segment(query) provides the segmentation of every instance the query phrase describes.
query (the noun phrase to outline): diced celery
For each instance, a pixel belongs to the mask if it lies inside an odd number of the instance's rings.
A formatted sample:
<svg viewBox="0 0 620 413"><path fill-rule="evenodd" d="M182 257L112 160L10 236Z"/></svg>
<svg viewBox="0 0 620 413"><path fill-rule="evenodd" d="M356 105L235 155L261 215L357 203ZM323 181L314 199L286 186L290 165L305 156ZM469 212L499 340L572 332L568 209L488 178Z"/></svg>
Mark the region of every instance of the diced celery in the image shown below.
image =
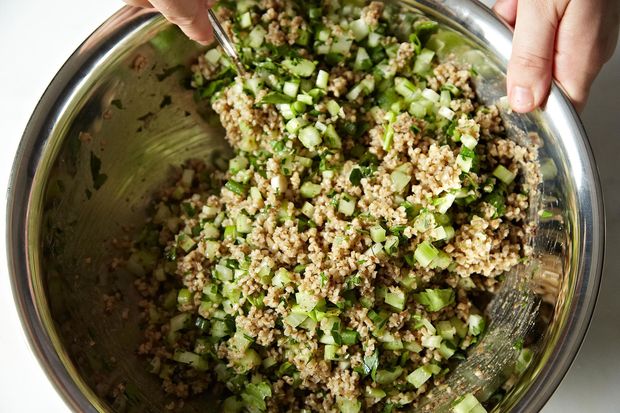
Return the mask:
<svg viewBox="0 0 620 413"><path fill-rule="evenodd" d="M380 43L382 38L381 34L373 32L371 32L368 36L368 46L372 48L379 46Z"/></svg>
<svg viewBox="0 0 620 413"><path fill-rule="evenodd" d="M463 145L469 149L473 150L476 146L478 142L475 138L468 134L463 134L460 136L460 140Z"/></svg>
<svg viewBox="0 0 620 413"><path fill-rule="evenodd" d="M427 381L432 377L432 372L428 365L425 365L418 368L411 373L407 376L406 380L411 384L417 389L421 387Z"/></svg>
<svg viewBox="0 0 620 413"><path fill-rule="evenodd" d="M386 370L377 370L376 377L375 381L379 384L391 384L400 377L403 372L403 370L400 366L396 366L392 371Z"/></svg>
<svg viewBox="0 0 620 413"><path fill-rule="evenodd" d="M341 111L341 107L335 100L331 100L327 102L327 107L328 111L332 117L335 117L340 115Z"/></svg>
<svg viewBox="0 0 620 413"><path fill-rule="evenodd" d="M300 189L300 192L302 196L306 198L311 198L309 199L316 197L321 191L321 186L308 181L307 181L302 184L302 185Z"/></svg>
<svg viewBox="0 0 620 413"><path fill-rule="evenodd" d="M308 126L300 130L298 137L300 141L306 148L311 149L315 148L317 145L321 144L322 140L320 133L314 126Z"/></svg>
<svg viewBox="0 0 620 413"><path fill-rule="evenodd" d="M420 53L416 57L413 70L415 74L422 74L428 72L431 66L431 62L435 54L432 50L422 49Z"/></svg>
<svg viewBox="0 0 620 413"><path fill-rule="evenodd" d="M370 29L368 25L364 19L360 17L360 19L352 21L349 26L350 30L351 30L356 41L359 42L365 38L369 35Z"/></svg>
<svg viewBox="0 0 620 413"><path fill-rule="evenodd" d="M386 230L380 225L375 225L369 228L369 230L371 238L375 243L380 243L386 240Z"/></svg>
<svg viewBox="0 0 620 413"><path fill-rule="evenodd" d="M261 47L264 42L265 37L267 33L265 29L261 25L257 25L248 35L248 46L253 47L251 48L257 49Z"/></svg>
<svg viewBox="0 0 620 413"><path fill-rule="evenodd" d="M406 301L406 294L402 291L398 289L394 289L387 292L385 296L385 303L390 305L395 308L401 311L404 310L405 305Z"/></svg>
<svg viewBox="0 0 620 413"><path fill-rule="evenodd" d="M329 73L323 70L319 70L319 71L317 75L316 86L321 89L327 89L329 80Z"/></svg>
<svg viewBox="0 0 620 413"><path fill-rule="evenodd" d="M470 314L468 321L468 330L470 335L477 336L481 334L484 330L486 325L486 321L481 315L475 314Z"/></svg>
<svg viewBox="0 0 620 413"><path fill-rule="evenodd" d="M438 114L445 118L449 120L451 120L454 118L455 114L456 113L449 108L444 106L441 106L438 111Z"/></svg>
<svg viewBox="0 0 620 413"><path fill-rule="evenodd" d="M431 89L427 88L422 91L422 96L426 99L430 101L435 103L439 102L440 96L438 93Z"/></svg>
<svg viewBox="0 0 620 413"><path fill-rule="evenodd" d="M192 352L186 351L182 351L178 350L173 353L173 360L183 364L187 364L200 371L206 371L208 368L208 362L200 356Z"/></svg>
<svg viewBox="0 0 620 413"><path fill-rule="evenodd" d="M246 234L251 232L252 230L252 222L250 218L246 215L242 213L237 216L236 223L236 229L238 233L241 233Z"/></svg>
<svg viewBox="0 0 620 413"><path fill-rule="evenodd" d="M341 197L340 198L338 205L338 212L339 212L346 216L351 216L355 212L355 208L357 200L357 199L346 195Z"/></svg>
<svg viewBox="0 0 620 413"><path fill-rule="evenodd" d="M368 70L372 67L372 61L365 48L359 47L357 52L354 64L354 69L359 71L363 71Z"/></svg>
<svg viewBox="0 0 620 413"><path fill-rule="evenodd" d="M307 315L302 313L298 313L292 312L283 320L288 324L293 327L297 327L303 323L306 319Z"/></svg>
<svg viewBox="0 0 620 413"><path fill-rule="evenodd" d="M324 353L324 359L327 360L337 360L338 358L337 351L339 350L339 346L330 344L326 345L325 344Z"/></svg>
<svg viewBox="0 0 620 413"><path fill-rule="evenodd" d="M513 182L516 176L515 174L502 165L498 165L493 172L493 175L499 179L501 181L507 185Z"/></svg>
<svg viewBox="0 0 620 413"><path fill-rule="evenodd" d="M486 413L486 410L480 403L472 393L468 393L455 401L452 408L452 413Z"/></svg>
<svg viewBox="0 0 620 413"><path fill-rule="evenodd" d="M291 282L291 275L289 271L284 268L279 268L275 273L271 281L272 285L279 288L283 287Z"/></svg>
<svg viewBox="0 0 620 413"><path fill-rule="evenodd" d="M414 257L419 264L424 267L428 267L431 263L437 256L439 252L432 244L427 241L425 241L417 245L414 255Z"/></svg>
<svg viewBox="0 0 620 413"><path fill-rule="evenodd" d="M421 342L423 347L434 349L439 348L442 340L441 336L423 336Z"/></svg>
<svg viewBox="0 0 620 413"><path fill-rule="evenodd" d="M309 218L312 219L314 215L314 206L308 202L305 202L301 210L304 215Z"/></svg>
<svg viewBox="0 0 620 413"><path fill-rule="evenodd" d="M428 311L434 312L438 311L447 306L454 303L455 299L455 295L454 290L450 288L444 289L428 289L428 287L425 291L418 293L414 295L414 299L418 302L426 307Z"/></svg>
<svg viewBox="0 0 620 413"><path fill-rule="evenodd" d="M326 126L326 128L324 133L325 143L329 148L336 149L341 149L342 145L341 139L332 123Z"/></svg>
<svg viewBox="0 0 620 413"><path fill-rule="evenodd" d="M316 68L316 64L310 60L304 59L297 59L293 60L289 59L285 59L281 64L285 68L291 73L300 77L310 77L314 72Z"/></svg>

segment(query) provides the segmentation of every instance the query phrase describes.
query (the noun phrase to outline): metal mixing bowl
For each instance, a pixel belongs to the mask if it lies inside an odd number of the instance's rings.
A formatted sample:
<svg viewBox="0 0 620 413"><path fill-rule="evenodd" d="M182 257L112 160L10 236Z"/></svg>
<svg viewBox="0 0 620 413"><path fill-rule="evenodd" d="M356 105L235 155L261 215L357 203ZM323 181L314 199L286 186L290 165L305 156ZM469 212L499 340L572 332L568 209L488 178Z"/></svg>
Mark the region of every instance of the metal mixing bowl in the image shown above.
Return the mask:
<svg viewBox="0 0 620 413"><path fill-rule="evenodd" d="M139 230L152 192L169 177L171 167L193 156L213 160L229 153L216 118L192 99L192 93L183 86L184 68L200 50L154 12L123 8L95 32L66 63L46 91L29 122L15 160L8 205L8 254L16 302L32 347L49 377L74 411L161 411L166 400L155 377L147 373L146 361L137 357L135 349L140 336L132 277L121 269L114 270L114 258L123 255L119 248ZM554 85L544 110L528 116L506 116L512 138L528 141L522 130L539 133L544 145L547 172L536 207L551 211L553 217L542 220L532 243L536 257L533 263L507 275L505 288L486 310L492 320L489 331L464 364L451 373L452 395L474 390L480 399L490 397L507 378L514 383L494 409L498 411L538 411L546 402L568 369L584 337L594 307L601 274L604 234L602 195L592 153L580 121L562 92ZM459 54L481 68L478 83L483 99L493 101L504 94L506 64L511 48L511 33L487 8L471 0L406 1L470 40L459 46ZM531 366L519 377L509 378L516 352L514 345L522 340L536 351ZM101 295L119 293L129 311L127 320L119 311L107 312ZM186 411L217 410L207 396L186 405ZM445 410L446 389L438 389L429 410ZM124 391L113 393L119 383L125 383Z"/></svg>

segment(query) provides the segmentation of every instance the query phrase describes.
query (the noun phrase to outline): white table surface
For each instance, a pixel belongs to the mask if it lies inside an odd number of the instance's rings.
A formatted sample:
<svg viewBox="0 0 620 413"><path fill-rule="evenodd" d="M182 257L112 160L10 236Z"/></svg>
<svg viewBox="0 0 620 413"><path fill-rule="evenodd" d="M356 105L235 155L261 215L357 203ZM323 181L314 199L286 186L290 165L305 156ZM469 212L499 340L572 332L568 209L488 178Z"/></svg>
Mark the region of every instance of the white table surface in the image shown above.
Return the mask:
<svg viewBox="0 0 620 413"><path fill-rule="evenodd" d="M30 351L15 310L9 282L6 262L5 219L5 195L14 154L24 128L38 100L61 65L89 34L121 5L120 0L38 0L22 1L0 0L0 193L3 199L0 203L0 412L37 412L56 413L69 411L50 384ZM605 192L608 226L606 263L601 291L593 321L581 351L565 379L544 409L543 413L620 412L620 300L615 296L620 290L620 192L620 175L617 168L620 162L620 55L616 49L616 54L594 85L590 101L583 115L583 120L590 137L597 158Z"/></svg>

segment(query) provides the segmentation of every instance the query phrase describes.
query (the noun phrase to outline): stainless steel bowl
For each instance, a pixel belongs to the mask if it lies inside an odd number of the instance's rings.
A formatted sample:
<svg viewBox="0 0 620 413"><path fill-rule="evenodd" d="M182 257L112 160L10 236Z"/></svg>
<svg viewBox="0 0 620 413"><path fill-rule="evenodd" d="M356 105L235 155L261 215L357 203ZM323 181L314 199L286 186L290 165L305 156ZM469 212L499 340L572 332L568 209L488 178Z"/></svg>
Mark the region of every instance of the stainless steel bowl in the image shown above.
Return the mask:
<svg viewBox="0 0 620 413"><path fill-rule="evenodd" d="M147 367L134 351L140 335L131 276L120 270L113 271L115 257L123 255L119 247L142 225L151 192L168 177L170 167L194 156L213 160L228 153L219 124L209 111L193 102L191 93L182 86L183 68L200 49L153 12L124 8L112 17L75 52L49 86L29 122L15 160L8 202L8 252L15 299L32 347L51 380L74 411L160 411L166 401L155 378L146 373ZM525 117L505 115L515 139L529 139L521 130L539 133L544 144L543 156L554 161L558 174L550 173L543 183L538 207L553 211L554 218L543 221L532 242L536 255L534 263L508 276L505 288L490 306L491 328L465 365L451 373L452 394L474 390L481 397L489 396L508 376L515 355L514 342L524 338L537 354L523 376L510 378L514 384L495 408L499 411L538 411L552 394L575 357L592 315L600 280L604 237L604 221L601 191L592 153L580 120L561 91L554 85L544 111ZM482 68L479 85L485 100L494 100L505 92L505 69L511 47L511 32L487 9L476 1L450 0L403 2L418 8L468 39L457 52ZM129 311L127 320L119 310L107 314L102 294L117 294ZM186 405L186 411L204 411L205 407L216 408L205 398ZM432 410L443 410L446 405L428 403ZM473 368L485 374L471 374ZM438 400L446 399L438 390Z"/></svg>

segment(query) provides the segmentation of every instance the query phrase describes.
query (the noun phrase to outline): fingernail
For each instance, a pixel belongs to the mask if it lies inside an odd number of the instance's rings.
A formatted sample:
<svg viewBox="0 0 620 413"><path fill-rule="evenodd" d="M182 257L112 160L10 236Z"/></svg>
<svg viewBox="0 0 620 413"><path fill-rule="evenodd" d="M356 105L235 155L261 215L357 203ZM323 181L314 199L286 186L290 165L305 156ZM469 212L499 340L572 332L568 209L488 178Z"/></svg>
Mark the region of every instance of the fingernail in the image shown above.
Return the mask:
<svg viewBox="0 0 620 413"><path fill-rule="evenodd" d="M511 106L515 111L520 112L528 112L534 109L534 97L531 89L520 86L514 86L511 91L510 98L510 102Z"/></svg>

